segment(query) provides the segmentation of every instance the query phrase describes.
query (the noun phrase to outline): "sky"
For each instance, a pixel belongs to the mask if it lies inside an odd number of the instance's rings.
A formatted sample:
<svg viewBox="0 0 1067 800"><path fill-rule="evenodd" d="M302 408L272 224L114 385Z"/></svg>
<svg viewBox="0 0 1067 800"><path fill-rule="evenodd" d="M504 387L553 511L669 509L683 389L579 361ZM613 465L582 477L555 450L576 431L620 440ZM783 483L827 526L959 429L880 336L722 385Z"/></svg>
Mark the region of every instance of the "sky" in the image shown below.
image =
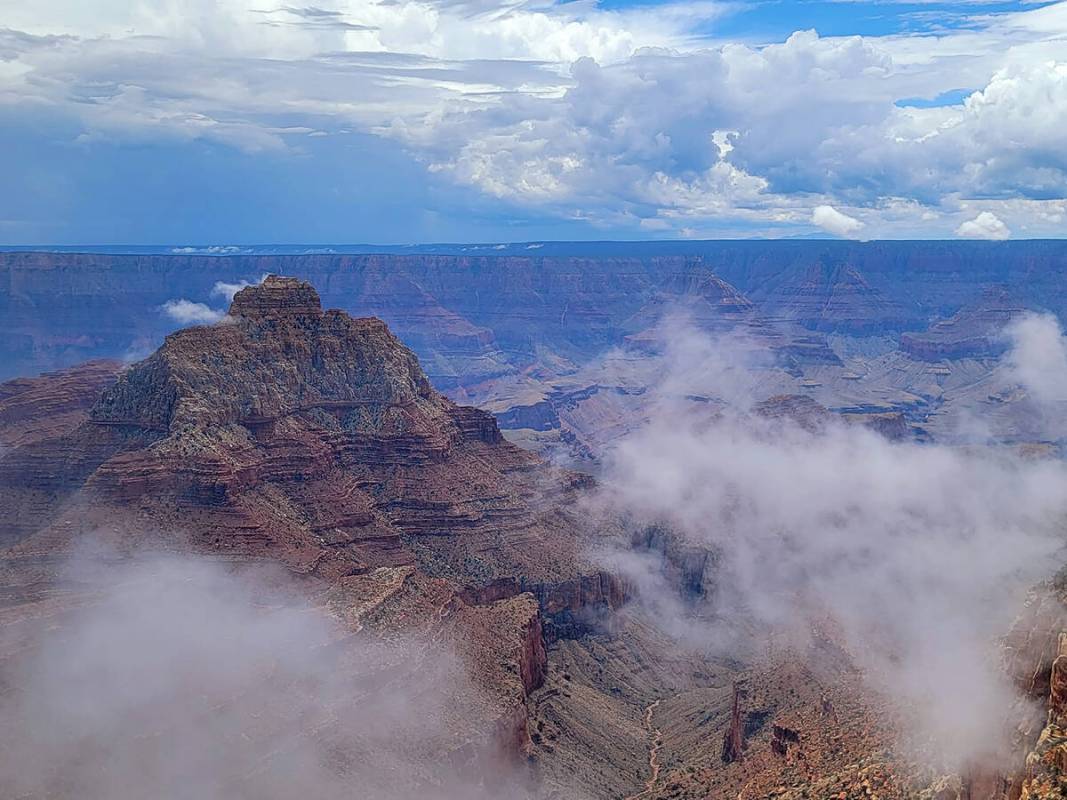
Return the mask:
<svg viewBox="0 0 1067 800"><path fill-rule="evenodd" d="M796 237L993 239L1067 236L1067 2L847 0L601 0L194 0L0 0L0 244L234 244Z"/></svg>

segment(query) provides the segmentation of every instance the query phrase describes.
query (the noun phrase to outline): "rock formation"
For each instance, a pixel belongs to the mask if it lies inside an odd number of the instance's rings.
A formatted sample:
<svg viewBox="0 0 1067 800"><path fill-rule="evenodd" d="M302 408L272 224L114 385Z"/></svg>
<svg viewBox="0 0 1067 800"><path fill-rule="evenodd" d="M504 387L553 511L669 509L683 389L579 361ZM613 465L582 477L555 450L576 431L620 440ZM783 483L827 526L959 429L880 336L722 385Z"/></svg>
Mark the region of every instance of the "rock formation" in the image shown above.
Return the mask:
<svg viewBox="0 0 1067 800"><path fill-rule="evenodd" d="M848 331L854 334L878 333L893 329L908 314L902 304L872 284L855 265L825 254L821 254L799 268L784 275L774 284L761 287L759 304L769 316L786 318L797 322L807 329L826 331Z"/></svg>
<svg viewBox="0 0 1067 800"><path fill-rule="evenodd" d="M534 250L512 245L491 256L460 248L396 248L393 253L214 256L175 254L114 255L58 253L2 253L0 262L0 379L143 349L176 325L159 311L167 300L182 298L217 306L214 283L257 280L267 271L296 275L317 285L328 303L358 315L377 315L415 349L435 386L460 389L498 378L514 379L533 362L555 356L577 362L594 356L638 330L626 322L662 297L688 297L717 319L743 312L748 305L761 316L815 330L863 335L922 330L931 318L947 316L977 301L986 285L1011 285L1026 304L1062 303L1054 289L1064 285L1064 244L1052 241L997 244L966 242L751 242L553 243Z"/></svg>
<svg viewBox="0 0 1067 800"><path fill-rule="evenodd" d="M1020 709L1020 723L1017 736L1019 766L1014 773L999 777L1004 789L1001 795L1010 800L1060 800L1067 796L1067 594L1061 577L1032 595L1027 611L1016 624L1005 642L1010 673L1026 698L1043 701L1045 718L1035 723L1028 706Z"/></svg>
<svg viewBox="0 0 1067 800"><path fill-rule="evenodd" d="M946 319L938 320L923 333L903 333L900 340L901 351L917 360L932 362L970 358L994 358L1002 354L1008 346L1003 333L1005 326L1025 312L1025 307L1008 287L997 286L986 289L978 301Z"/></svg>
<svg viewBox="0 0 1067 800"><path fill-rule="evenodd" d="M741 683L735 683L733 693L733 704L728 727L723 739L722 754L722 761L728 764L742 760L744 753L744 727L742 705L742 700L744 696L744 690Z"/></svg>
<svg viewBox="0 0 1067 800"><path fill-rule="evenodd" d="M7 511L0 527L0 562L18 614L34 615L35 604L50 597L63 552L91 532L125 555L151 547L206 554L237 564L267 560L281 564L311 592L325 593L331 613L359 636L390 636L417 631L456 647L479 691L456 699L462 719L454 745L477 764L484 746L519 757L530 747L525 698L543 683L547 666L545 640L579 634L605 610L622 605L625 589L612 577L583 566L576 521L567 502L585 479L545 467L534 456L504 441L491 414L456 405L433 389L414 356L378 318L355 319L340 311L322 309L316 291L303 281L275 276L237 293L223 322L174 332L157 352L116 376L117 365L101 364L0 387L0 435L13 446L0 454L0 495ZM49 402L21 402L40 395Z"/></svg>
<svg viewBox="0 0 1067 800"><path fill-rule="evenodd" d="M228 318L217 326L188 328L170 336L160 351L126 371L96 402L84 423L63 437L35 442L10 454L4 461L5 488L18 493L51 484L52 501L4 523L0 539L12 545L35 533L34 520L42 521L75 491L91 494L94 504L138 505L158 524L183 529L198 543L248 558L268 554L299 571L330 577L417 562L430 573L478 582L513 573L520 564L526 577L557 577L573 563L573 541L556 505L532 503L535 458L503 442L491 416L476 409L459 407L433 390L413 355L377 319L353 319L338 311L323 311L312 287L294 280L275 278L236 294ZM65 472L59 453L77 453L78 473ZM558 493L570 491L574 480L564 474L555 479Z"/></svg>
<svg viewBox="0 0 1067 800"><path fill-rule="evenodd" d="M491 397L504 427L566 437L589 454L642 416L658 373L641 373L640 347L593 369L581 365L644 330L669 304L688 303L707 332L739 326L775 358L760 366L758 415L816 429L841 416L892 438L906 438L943 396L934 390L914 394L915 381L953 383L914 352L883 354L890 336L976 301L975 287L957 280L961 253L983 253L967 244L940 249L937 264L904 244L784 243L772 245L723 244L714 254L578 256L395 255L288 257L280 263L321 279L328 300L392 322L323 309L318 293L302 280L274 277L239 292L219 324L172 332L154 354L126 369L106 361L0 385L0 567L6 620L22 620L77 600L54 581L64 550L90 533L126 555L146 546L203 553L232 565L276 561L358 641L420 633L454 647L479 691L457 696L448 759L478 773L498 754L535 761L565 797L568 776L581 772L583 795L661 797L912 797L906 769L886 754L893 740L885 711L865 690L840 649L820 639L801 655L774 654L754 664L677 654L646 619L612 614L633 589L603 568L583 563L582 521L573 505L590 478L554 468L504 440L491 413L458 405L433 388L436 380L459 396ZM163 333L159 304L178 294L208 301L214 280L256 279L278 259L30 255L1 255L4 344L13 369L128 351L133 342ZM1058 797L1064 769L1064 653L1056 638L1067 623L1052 611L1049 619L1023 624L1010 636L1011 672L1029 698L1049 699L1049 717L1021 732L1019 774L974 772L940 787L954 796ZM683 602L695 607L714 594L717 553L685 546L650 527L624 542L656 565ZM1038 263L1059 277L1056 247L1021 242L1003 268L1018 285ZM682 398L703 413L718 406L710 392ZM928 357L972 357L952 343ZM985 279L998 267L980 257L973 264ZM935 324L937 348L951 339ZM428 370L394 334L415 346ZM864 370L880 360L884 379ZM644 717L654 706L654 737Z"/></svg>
<svg viewBox="0 0 1067 800"><path fill-rule="evenodd" d="M115 381L121 369L121 363L106 360L88 362L79 366L33 378L14 379L0 385L0 444L8 447L22 445L71 431L86 420L91 407L102 390Z"/></svg>
<svg viewBox="0 0 1067 800"><path fill-rule="evenodd" d="M789 757L791 749L800 743L800 735L795 729L779 724L775 724L772 728L772 733L771 748L773 752L784 757Z"/></svg>

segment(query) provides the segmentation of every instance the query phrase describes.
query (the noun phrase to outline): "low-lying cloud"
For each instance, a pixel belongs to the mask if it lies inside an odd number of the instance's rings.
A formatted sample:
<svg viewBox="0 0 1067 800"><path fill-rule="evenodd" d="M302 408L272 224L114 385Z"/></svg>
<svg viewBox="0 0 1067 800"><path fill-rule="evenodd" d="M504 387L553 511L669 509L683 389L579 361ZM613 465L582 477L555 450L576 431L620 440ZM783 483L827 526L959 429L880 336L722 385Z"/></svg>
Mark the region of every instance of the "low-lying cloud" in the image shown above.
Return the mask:
<svg viewBox="0 0 1067 800"><path fill-rule="evenodd" d="M829 205L819 205L813 210L812 217L813 224L826 231L840 237L850 237L855 235L864 227L864 223L857 219L841 212Z"/></svg>
<svg viewBox="0 0 1067 800"><path fill-rule="evenodd" d="M162 313L172 320L182 325L207 325L214 324L222 320L227 315L224 311L210 308L206 304L185 299L172 299L164 303L161 307Z"/></svg>
<svg viewBox="0 0 1067 800"><path fill-rule="evenodd" d="M1022 460L1006 448L954 449L939 445L890 441L864 427L844 424L832 416L816 423L750 412L749 408L763 397L745 397L751 360L737 345L680 328L667 340L675 342L666 363L682 364L676 353L715 353L709 361L689 360L680 379L691 383L714 375L704 391L732 400L726 408L679 403L666 393L644 427L621 441L607 459L602 500L608 508L628 514L639 524L668 526L687 544L716 553L712 600L724 621L698 631L709 642L736 641L736 620L802 633L821 620L832 620L875 690L899 701L900 709L918 720L913 735L937 743L938 755L956 764L997 751L1015 692L996 664L996 639L1008 629L1027 591L1062 565L1067 501L1067 466L1056 460ZM677 604L668 590L645 574L644 589L655 603ZM1024 326L1022 336L1044 338L1049 333L1047 321ZM722 364L732 360L742 380L734 380Z"/></svg>
<svg viewBox="0 0 1067 800"><path fill-rule="evenodd" d="M465 743L453 724L455 694L468 689L460 659L445 646L420 639L355 637L286 583L279 572L236 573L203 558L156 555L123 562L95 553L72 562L56 598L67 598L67 610L0 627L0 797L96 799L280 800L360 797L377 800L454 800L492 796L476 775L466 775L448 755Z"/></svg>
<svg viewBox="0 0 1067 800"><path fill-rule="evenodd" d="M234 297L238 292L247 287L259 285L266 279L267 275L263 274L257 281L242 280L235 282L216 281L210 293L212 297L222 297L228 302L232 302Z"/></svg>
<svg viewBox="0 0 1067 800"><path fill-rule="evenodd" d="M1007 384L1019 386L1026 392L1028 420L1035 433L1049 440L1057 440L1067 436L1067 340L1055 314L1028 312L1008 325L1004 333L1011 345L1004 358Z"/></svg>
<svg viewBox="0 0 1067 800"><path fill-rule="evenodd" d="M211 325L224 321L228 315L225 310L213 308L204 303L181 298L169 300L160 307L160 311L170 319L182 325ZM211 298L223 298L228 303L232 303L234 296L242 289L260 284L267 277L264 273L257 281L241 280L234 282L216 281L210 292Z"/></svg>

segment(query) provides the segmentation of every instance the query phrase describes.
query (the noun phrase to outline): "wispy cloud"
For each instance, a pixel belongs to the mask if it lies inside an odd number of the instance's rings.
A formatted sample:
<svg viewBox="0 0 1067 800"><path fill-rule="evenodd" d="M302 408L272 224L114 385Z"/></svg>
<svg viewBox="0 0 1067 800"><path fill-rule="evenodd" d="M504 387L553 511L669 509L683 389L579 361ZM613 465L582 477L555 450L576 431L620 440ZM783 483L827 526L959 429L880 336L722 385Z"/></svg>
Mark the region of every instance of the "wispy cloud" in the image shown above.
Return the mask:
<svg viewBox="0 0 1067 800"><path fill-rule="evenodd" d="M926 758L946 758L957 767L979 757L992 758L1006 742L1005 719L1019 698L998 665L995 639L1006 633L1030 589L1062 563L1060 526L1067 504L1061 489L1067 473L1060 460L1023 460L1005 449L967 450L931 444L890 441L863 427L843 424L828 414L808 419L759 412L756 375L748 352L731 338L711 338L683 326L672 329L665 361L676 387L702 380L718 403L702 408L681 402L675 392L662 390L646 424L621 442L610 456L602 480L603 506L611 514L626 513L634 526L658 525L711 555L704 581L715 613L684 617L677 587L659 578L662 561L623 560L655 608L675 607L665 620L674 633L739 652L758 645L769 628L791 637L830 624L864 673L872 691L892 700L904 719L911 719L916 742L937 742L938 753L925 746ZM1031 321L1018 334L1041 358L1019 360L1038 369L1052 361L1067 381L1067 364L1059 331Z"/></svg>

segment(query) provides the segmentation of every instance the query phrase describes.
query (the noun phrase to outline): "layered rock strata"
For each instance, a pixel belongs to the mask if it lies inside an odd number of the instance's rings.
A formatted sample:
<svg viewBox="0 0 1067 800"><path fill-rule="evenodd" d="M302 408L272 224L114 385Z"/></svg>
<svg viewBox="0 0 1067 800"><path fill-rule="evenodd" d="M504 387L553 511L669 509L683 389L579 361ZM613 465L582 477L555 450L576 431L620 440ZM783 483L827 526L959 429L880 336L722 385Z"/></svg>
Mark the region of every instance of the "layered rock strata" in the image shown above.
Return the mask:
<svg viewBox="0 0 1067 800"><path fill-rule="evenodd" d="M543 683L547 666L546 640L580 633L587 616L622 604L624 591L611 577L581 566L578 522L567 510L567 499L585 485L582 477L547 469L536 457L504 441L491 414L458 406L433 389L414 355L378 320L322 309L315 289L301 281L273 276L236 294L226 318L217 324L172 333L157 352L116 376L117 365L90 365L79 371L5 385L0 396L0 421L11 448L0 455L0 495L8 511L0 525L0 562L14 605L32 616L35 604L53 596L63 554L87 534L103 540L121 557L150 547L199 553L237 563L278 561L313 594L327 593L327 608L357 636L416 635L449 644L461 657L473 687L462 708L455 758L473 768L499 762L501 752L520 759L530 748L525 697ZM18 399L47 396L51 402L31 404Z"/></svg>

